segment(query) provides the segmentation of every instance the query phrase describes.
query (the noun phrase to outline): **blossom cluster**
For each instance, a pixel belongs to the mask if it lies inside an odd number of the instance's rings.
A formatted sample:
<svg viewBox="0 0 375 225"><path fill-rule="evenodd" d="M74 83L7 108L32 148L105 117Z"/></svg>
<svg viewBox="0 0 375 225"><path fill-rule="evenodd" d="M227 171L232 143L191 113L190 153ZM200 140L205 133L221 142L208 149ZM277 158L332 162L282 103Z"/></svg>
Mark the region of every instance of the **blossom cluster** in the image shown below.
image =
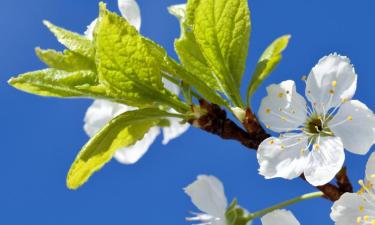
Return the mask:
<svg viewBox="0 0 375 225"><path fill-rule="evenodd" d="M193 97L202 102L210 101L218 110L223 105L243 124L248 133L241 129L242 140L251 136L252 128L248 129L244 123L250 113L252 123L258 123L258 119L272 135L257 141L257 158L259 165L259 173L266 179L277 178L292 179L301 177L314 186L319 188L331 182L342 169L345 161L345 150L355 154L367 155L375 141L375 114L365 104L354 98L358 77L348 57L333 53L321 58L308 75L303 77L306 98L298 93L295 81L289 80L267 86L267 95L262 99L257 116L252 115L249 100L252 94L280 61L282 52L288 43L289 34L279 38L268 47L260 60L248 89L248 106L245 105L240 94L240 85L245 66L240 63L246 61L247 47L237 52L243 42L248 44L250 29L249 12L246 1L238 0L225 10L219 9L223 14L231 12L236 15L235 21L220 21L216 24L209 24L205 17L207 8L214 8L215 3L189 11L187 7L198 3L192 0L187 3L171 7L170 11L180 20L182 32L181 44L195 49L194 55L184 48L180 55L181 65L171 59L161 47L140 35L141 19L139 6L135 0L117 0L122 17L108 11L104 3L100 3L100 16L88 26L84 36L64 30L46 22L47 26L69 50L62 53L51 50L36 50L40 57L50 68L11 79L9 83L22 90L44 96L65 97L90 97L96 99L87 110L84 120L84 130L91 139L78 155L69 172L67 182L69 188L76 189L113 157L122 164L135 164L145 155L156 138L162 133L164 145L186 132L191 124L215 134L229 132L213 125L221 126L226 123L236 128L236 123L228 120L225 111L213 122L206 118L210 113L202 105L194 105ZM292 212L281 208L299 201L324 196L322 192L311 193L263 210L251 212L237 204L237 199L229 204L221 181L213 175L199 175L196 180L183 190L200 211L185 220L202 225L245 225L260 217L263 225L300 225ZM331 219L338 225L375 225L375 153L372 153L366 165L365 178L359 181L361 188L355 193L338 193L342 196L332 204ZM211 36L210 26L223 28L222 43ZM196 27L192 26L192 11L199 14ZM124 49L115 56L113 45ZM190 72L205 78L204 82ZM126 68L133 63L138 64L133 68ZM183 92L184 102L178 97ZM191 63L187 59L198 60ZM196 33L190 33L194 27ZM207 124L200 124L204 119Z"/></svg>

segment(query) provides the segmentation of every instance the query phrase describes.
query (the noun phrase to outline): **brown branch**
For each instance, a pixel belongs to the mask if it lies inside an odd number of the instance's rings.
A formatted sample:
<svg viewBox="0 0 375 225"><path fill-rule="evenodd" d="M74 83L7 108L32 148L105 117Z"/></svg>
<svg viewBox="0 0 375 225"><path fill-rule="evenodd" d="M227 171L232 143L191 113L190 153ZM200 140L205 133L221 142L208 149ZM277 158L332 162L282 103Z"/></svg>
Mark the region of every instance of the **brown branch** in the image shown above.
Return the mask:
<svg viewBox="0 0 375 225"><path fill-rule="evenodd" d="M242 124L246 131L240 127L234 122L227 117L226 111L222 109L217 105L208 103L204 100L200 100L200 108L205 111L204 115L197 119L188 121L193 125L207 132L218 136L224 139L237 141L248 148L256 151L260 143L267 138L271 136L266 133L256 117L249 108L247 110L245 119ZM339 199L341 195L347 192L353 192L353 188L346 172L346 168L342 168L340 172L336 176L336 185L330 183L320 186L315 187L324 193L324 197L331 201L335 201ZM306 180L302 173L301 179Z"/></svg>

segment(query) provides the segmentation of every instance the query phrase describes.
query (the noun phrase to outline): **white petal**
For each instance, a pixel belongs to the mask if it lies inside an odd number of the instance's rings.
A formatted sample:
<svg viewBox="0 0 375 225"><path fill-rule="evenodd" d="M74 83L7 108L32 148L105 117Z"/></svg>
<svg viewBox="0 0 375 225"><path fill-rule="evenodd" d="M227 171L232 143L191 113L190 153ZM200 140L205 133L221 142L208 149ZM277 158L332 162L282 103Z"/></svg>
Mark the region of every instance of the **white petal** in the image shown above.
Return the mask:
<svg viewBox="0 0 375 225"><path fill-rule="evenodd" d="M371 183L375 184L375 152L373 152L370 156L367 162L366 167L366 179L369 181L371 181Z"/></svg>
<svg viewBox="0 0 375 225"><path fill-rule="evenodd" d="M343 104L337 113L331 121L327 124L336 136L340 137L344 144L344 148L351 152L358 154L366 154L374 143L375 141L375 118L373 112L365 105L359 101L353 100Z"/></svg>
<svg viewBox="0 0 375 225"><path fill-rule="evenodd" d="M315 186L323 185L331 181L334 177L339 171L342 167L345 157L343 146L341 139L337 137L322 137L319 142L319 146L315 146L311 151L308 157L308 161L307 166L304 172L307 181L311 184Z"/></svg>
<svg viewBox="0 0 375 225"><path fill-rule="evenodd" d="M267 89L267 95L262 101L259 110L258 114L261 121L270 129L276 132L282 132L289 131L295 129L301 125L305 122L307 117L306 110L306 102L304 98L296 92L296 90L294 81L289 80L281 83L277 85L277 84L270 85Z"/></svg>
<svg viewBox="0 0 375 225"><path fill-rule="evenodd" d="M86 37L87 38L91 40L93 40L93 35L94 29L97 23L97 19L93 20L90 24L90 25L87 26L87 30L84 33L84 34Z"/></svg>
<svg viewBox="0 0 375 225"><path fill-rule="evenodd" d="M289 211L284 209L279 209L269 213L262 217L261 218L262 225L300 225L299 221L296 219L292 212Z"/></svg>
<svg viewBox="0 0 375 225"><path fill-rule="evenodd" d="M375 206L368 201L364 199L364 195L359 195L356 193L346 193L341 196L341 198L335 202L331 209L330 217L334 221L336 225L353 225L372 224L370 223L364 223L363 216L367 215L368 216L375 217ZM361 222L357 224L357 219L361 216Z"/></svg>
<svg viewBox="0 0 375 225"><path fill-rule="evenodd" d="M179 86L164 78L162 78L162 82L163 82L165 88L173 93L173 94L178 95L179 95L180 91L180 90Z"/></svg>
<svg viewBox="0 0 375 225"><path fill-rule="evenodd" d="M146 133L144 137L133 145L129 147L125 148L122 148L116 151L114 158L121 163L126 164L133 164L137 162L147 151L156 138L160 133L160 128L158 127L153 127Z"/></svg>
<svg viewBox="0 0 375 225"><path fill-rule="evenodd" d="M219 179L213 176L201 175L198 176L196 181L195 181L184 189L186 194L189 195L192 201L196 206L201 211L218 218L224 218L227 206L227 200L224 191L223 185Z"/></svg>
<svg viewBox="0 0 375 225"><path fill-rule="evenodd" d="M331 54L328 56L323 57L311 71L308 77L306 85L306 96L313 105L318 113L323 113L328 111L329 109L338 105L344 100L350 100L353 96L356 90L357 78L354 68L350 63L350 60L346 57L335 54Z"/></svg>
<svg viewBox="0 0 375 225"><path fill-rule="evenodd" d="M280 138L271 137L263 141L260 145L257 152L257 156L258 162L260 166L259 173L264 176L268 179L271 178L280 177L288 179L292 179L297 177L302 174L305 169L308 149L307 148L307 137L302 134L297 134L291 133L287 134Z"/></svg>
<svg viewBox="0 0 375 225"><path fill-rule="evenodd" d="M104 100L95 100L91 106L87 109L86 114L84 120L84 129L89 136L92 137L112 119L118 115L126 111L134 110L136 108L128 106L119 104Z"/></svg>
<svg viewBox="0 0 375 225"><path fill-rule="evenodd" d="M133 26L139 31L141 26L141 20L140 9L136 1L134 0L118 0L118 6L121 13L124 18Z"/></svg>
<svg viewBox="0 0 375 225"><path fill-rule="evenodd" d="M169 143L169 141L170 141L178 137L188 130L188 128L191 126L187 123L181 124L181 119L177 118L169 118L170 126L168 127L163 127L163 133L164 137L162 143L165 145Z"/></svg>

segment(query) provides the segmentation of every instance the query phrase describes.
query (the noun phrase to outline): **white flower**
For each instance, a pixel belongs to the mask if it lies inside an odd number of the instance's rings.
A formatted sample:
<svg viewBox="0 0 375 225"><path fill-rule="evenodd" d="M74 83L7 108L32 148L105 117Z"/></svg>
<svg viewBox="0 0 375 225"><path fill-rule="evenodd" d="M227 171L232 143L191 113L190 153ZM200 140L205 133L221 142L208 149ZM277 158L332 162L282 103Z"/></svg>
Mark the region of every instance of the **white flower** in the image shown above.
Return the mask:
<svg viewBox="0 0 375 225"><path fill-rule="evenodd" d="M203 175L198 176L196 181L189 185L184 189L186 194L190 196L191 200L202 213L193 213L194 217L187 218L188 221L196 221L201 222L197 225L227 225L226 216L226 211L228 207L228 203L225 194L223 185L221 181L217 178L213 176ZM261 219L263 225L299 225L299 223L290 211L284 210L275 210L265 215ZM248 225L251 224L252 221L249 221Z"/></svg>
<svg viewBox="0 0 375 225"><path fill-rule="evenodd" d="M200 221L204 224L221 225L226 225L226 217L225 215L228 205L227 199L225 195L223 185L219 179L213 176L201 175L198 176L196 181L195 181L184 189L186 194L189 195L192 201L197 208L204 213L194 213L195 217L187 218L188 221Z"/></svg>
<svg viewBox="0 0 375 225"><path fill-rule="evenodd" d="M292 179L304 174L308 182L315 186L322 185L331 181L342 166L345 158L344 148L353 153L360 154L366 154L375 141L375 118L372 111L365 105L357 100L351 100L356 90L357 76L348 58L336 54L332 54L322 58L319 62L311 71L306 82L306 95L312 106L308 107L305 99L296 92L295 82L288 80L277 85L273 84L267 88L268 95L263 99L258 113L261 121L272 131L281 133L279 137L271 137L265 140L260 144L257 154L258 161L260 165L259 173L268 179L278 177Z"/></svg>
<svg viewBox="0 0 375 225"><path fill-rule="evenodd" d="M337 225L375 225L375 189L373 185L375 181L375 153L372 153L368 161L366 167L365 176L365 181L360 180L359 182L362 187L357 193L346 193L342 195L340 199L335 202L331 210L331 218L335 223Z"/></svg>
<svg viewBox="0 0 375 225"><path fill-rule="evenodd" d="M142 140L140 140L131 146L117 150L114 157L121 163L130 164L136 163L147 151L162 129L164 137L162 143L166 144L171 140L179 136L189 128L189 124L181 124L181 119L175 118L169 118L170 126L161 128L157 127L153 127L147 132ZM84 120L84 129L89 136L92 137L104 126L112 119L118 115L124 112L137 109L133 107L104 100L95 100L92 105L88 108ZM138 4L133 0L119 0L118 2L119 8L124 18L138 30L140 29L141 19ZM178 86L168 81L163 79L164 87L178 96L180 90ZM94 20L88 27L87 31L85 33L86 37L93 39L93 30L95 27L97 20ZM174 109L169 111L175 113Z"/></svg>

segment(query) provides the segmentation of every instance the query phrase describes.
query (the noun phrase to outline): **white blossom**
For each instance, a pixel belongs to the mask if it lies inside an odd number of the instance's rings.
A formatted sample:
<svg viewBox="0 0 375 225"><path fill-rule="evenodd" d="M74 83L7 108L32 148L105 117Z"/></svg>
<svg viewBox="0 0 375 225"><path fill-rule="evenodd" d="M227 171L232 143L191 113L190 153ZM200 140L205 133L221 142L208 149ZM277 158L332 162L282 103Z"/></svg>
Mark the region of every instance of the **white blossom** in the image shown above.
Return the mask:
<svg viewBox="0 0 375 225"><path fill-rule="evenodd" d="M278 177L292 179L304 174L308 182L316 186L325 184L332 180L337 172L341 169L345 159L344 148L353 153L360 154L366 154L375 141L375 118L372 111L364 104L357 100L351 100L356 90L357 76L348 58L336 54L332 54L322 58L312 70L307 78L305 93L312 107L308 106L305 99L297 93L294 81L289 80L278 84L270 85L267 89L268 95L262 100L259 112L259 118L270 130L280 133L280 137L271 137L265 140L260 144L257 155L260 166L259 173L268 179Z"/></svg>
<svg viewBox="0 0 375 225"><path fill-rule="evenodd" d="M199 223L195 225L228 225L226 218L226 213L228 206L228 202L224 191L224 187L221 181L217 178L213 176L205 175L200 175L193 183L189 185L184 189L186 194L190 197L193 203L202 213L191 213L195 216L187 218L188 221L196 221ZM279 209L271 212L263 216L261 219L263 225L299 225L299 223L291 212L283 209ZM249 225L253 222L249 221L248 225Z"/></svg>
<svg viewBox="0 0 375 225"><path fill-rule="evenodd" d="M362 180L359 181L362 187L357 193L346 193L341 196L340 199L335 202L331 210L331 217L336 225L375 225L375 190L374 186L375 178L375 153L372 153L367 163L366 168L365 174L366 174L364 181Z"/></svg>
<svg viewBox="0 0 375 225"><path fill-rule="evenodd" d="M145 135L142 140L140 140L133 145L132 146L119 149L114 155L115 159L121 163L128 164L136 163L147 151L156 138L162 131L164 137L162 141L163 144L167 144L171 140L179 136L186 131L190 126L186 123L181 125L181 119L175 118L169 118L170 126L161 128L157 127L152 127ZM84 129L89 136L92 137L104 126L112 119L118 115L127 111L136 110L137 108L104 100L94 100L93 104L87 110L84 120ZM123 17L139 31L141 24L141 19L139 7L136 1L132 0L118 0L119 9ZM163 79L163 82L166 89L177 95L179 94L180 90L178 86L172 83L167 80ZM94 20L87 28L85 34L89 39L93 39L93 33L97 20ZM176 113L174 110L170 110L170 112Z"/></svg>

